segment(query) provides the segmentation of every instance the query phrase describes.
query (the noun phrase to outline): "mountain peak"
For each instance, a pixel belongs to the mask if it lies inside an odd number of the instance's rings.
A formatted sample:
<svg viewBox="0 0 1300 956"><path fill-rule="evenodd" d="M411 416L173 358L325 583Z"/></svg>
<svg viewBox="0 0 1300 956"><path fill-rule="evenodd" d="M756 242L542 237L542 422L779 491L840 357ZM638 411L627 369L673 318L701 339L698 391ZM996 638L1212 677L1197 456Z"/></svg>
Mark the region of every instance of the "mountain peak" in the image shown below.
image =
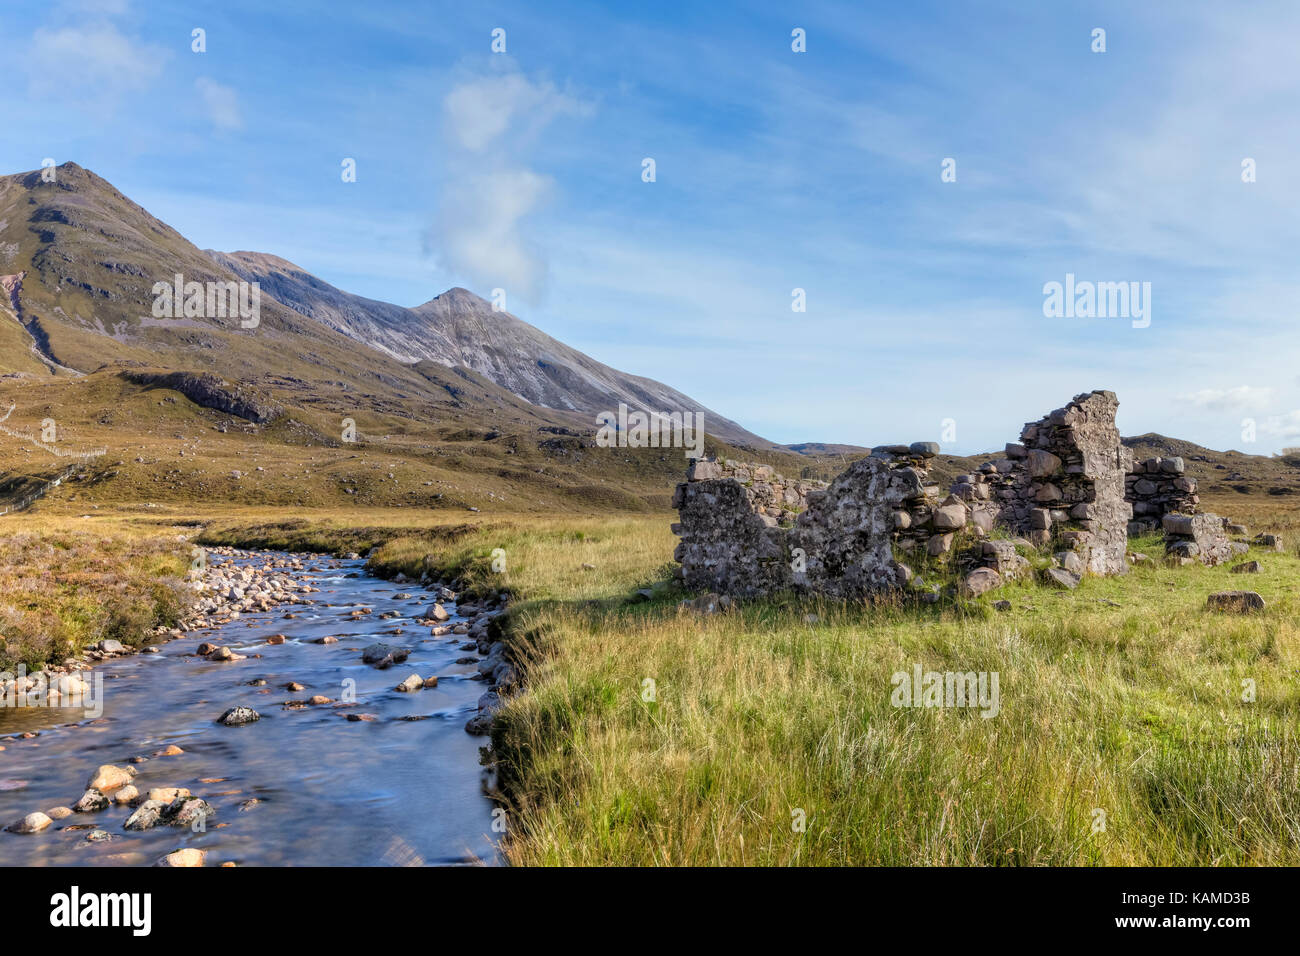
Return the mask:
<svg viewBox="0 0 1300 956"><path fill-rule="evenodd" d="M127 199L111 183L95 173L73 161L68 161L56 166L43 166L34 170L1 177L0 180L14 181L27 190L42 189L68 193L78 193L96 196L107 196L119 201Z"/></svg>
<svg viewBox="0 0 1300 956"><path fill-rule="evenodd" d="M205 253L220 261L227 261L233 260L251 267L269 270L278 270L282 272L309 275L308 270L282 257L273 254L244 250L239 250L223 253L216 250L207 249Z"/></svg>
<svg viewBox="0 0 1300 956"><path fill-rule="evenodd" d="M491 306L489 302L471 291L462 287L452 287L420 306L416 307L417 311L438 305L444 307L456 309L474 309Z"/></svg>
<svg viewBox="0 0 1300 956"><path fill-rule="evenodd" d="M84 371L108 362L146 359L162 369L208 371L244 380L273 377L297 383L323 383L382 400L412 400L433 382L422 361L482 378L476 387L502 391L482 399L500 409L516 399L586 420L621 403L650 410L704 413L712 435L739 444L770 448L764 440L663 383L619 371L555 339L464 287L451 287L415 310L346 293L280 256L254 251L204 252L92 172L72 163L7 179L0 187L0 248L14 244L5 273L27 272L21 298L31 343L53 363ZM228 316L194 315L181 322L163 322L151 316L154 283L180 274L201 282L240 280L259 283L262 316L256 333L233 328ZM0 354L0 373L14 360Z"/></svg>

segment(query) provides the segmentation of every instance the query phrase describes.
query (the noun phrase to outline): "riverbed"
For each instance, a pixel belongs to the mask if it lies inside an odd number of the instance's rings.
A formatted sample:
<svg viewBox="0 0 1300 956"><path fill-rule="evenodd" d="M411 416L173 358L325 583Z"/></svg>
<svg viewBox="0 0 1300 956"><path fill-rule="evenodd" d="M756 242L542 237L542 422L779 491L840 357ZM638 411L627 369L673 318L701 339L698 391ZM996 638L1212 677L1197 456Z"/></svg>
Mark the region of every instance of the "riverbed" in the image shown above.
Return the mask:
<svg viewBox="0 0 1300 956"><path fill-rule="evenodd" d="M478 752L484 741L463 729L485 687L476 677L478 656L462 635L432 636L430 626L415 623L438 598L416 584L394 584L364 574L364 561L301 555L301 581L319 589L308 602L245 615L218 627L196 630L160 646L160 650L104 661L93 672L102 676L103 713L96 718L60 708L0 709L0 825L78 801L100 764L132 767L141 799L150 788L185 787L216 810L203 829L163 826L138 832L122 828L134 808L126 805L63 817L38 834L0 833L0 865L149 865L178 848L206 850L205 865L442 865L498 863L492 803L484 793ZM407 660L382 670L363 663L360 652L377 641L410 651ZM261 719L239 727L216 723L222 713L239 706L253 708ZM213 661L194 654L204 641L229 646L243 660ZM437 685L406 693L394 688L412 674L438 677ZM460 621L453 602L443 601L452 625ZM305 705L315 694L331 699L327 704ZM261 562L267 555L251 554L238 561ZM163 756L170 746L184 752Z"/></svg>

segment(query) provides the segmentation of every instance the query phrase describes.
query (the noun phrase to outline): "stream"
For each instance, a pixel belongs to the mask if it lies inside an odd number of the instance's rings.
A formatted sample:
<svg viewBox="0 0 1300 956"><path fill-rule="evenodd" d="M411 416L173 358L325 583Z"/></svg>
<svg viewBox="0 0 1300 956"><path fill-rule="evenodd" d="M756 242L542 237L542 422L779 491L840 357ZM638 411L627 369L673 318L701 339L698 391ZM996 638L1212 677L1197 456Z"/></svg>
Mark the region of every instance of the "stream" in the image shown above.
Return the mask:
<svg viewBox="0 0 1300 956"><path fill-rule="evenodd" d="M137 832L122 828L134 808L123 805L64 817L37 834L0 833L0 865L148 865L184 846L207 851L206 865L422 865L499 864L491 801L483 793L478 739L463 729L483 689L475 664L455 662L480 656L463 648L466 636L432 637L428 626L414 623L437 598L418 583L396 584L365 575L363 561L298 555L304 564L298 579L318 589L309 602L241 616L219 627L197 630L148 652L104 661L83 676L102 675L102 716L83 718L83 711L53 707L0 709L0 825L78 801L100 764L134 768L141 801L150 788L185 787L215 808L203 831L165 825ZM361 650L377 641L410 650L407 660L382 670L361 662ZM219 663L194 655L204 640L226 645L246 659ZM235 706L252 707L262 719L240 726L221 726L216 719ZM438 676L437 686L406 693L393 689L409 675ZM354 686L355 705L283 706L321 694L336 702L347 699ZM236 563L254 563L268 557L254 552ZM171 744L184 750L178 755L158 755ZM450 625L462 620L449 601ZM284 643L267 643L272 635L285 635ZM300 691L285 690L290 681L304 686ZM354 620L356 608L373 611ZM312 643L325 635L337 643Z"/></svg>

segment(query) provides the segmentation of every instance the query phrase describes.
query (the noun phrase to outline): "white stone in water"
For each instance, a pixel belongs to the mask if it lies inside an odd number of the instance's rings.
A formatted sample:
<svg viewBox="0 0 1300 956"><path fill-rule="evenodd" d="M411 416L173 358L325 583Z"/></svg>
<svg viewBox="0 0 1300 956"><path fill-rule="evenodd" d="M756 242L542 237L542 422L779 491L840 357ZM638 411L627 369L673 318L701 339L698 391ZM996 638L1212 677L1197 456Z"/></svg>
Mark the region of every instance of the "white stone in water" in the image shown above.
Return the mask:
<svg viewBox="0 0 1300 956"><path fill-rule="evenodd" d="M31 834L40 832L50 826L53 821L44 813L37 811L27 815L19 821L6 828L12 832L22 834Z"/></svg>
<svg viewBox="0 0 1300 956"><path fill-rule="evenodd" d="M402 692L412 692L424 688L424 679L417 674L412 674L396 686L395 690Z"/></svg>

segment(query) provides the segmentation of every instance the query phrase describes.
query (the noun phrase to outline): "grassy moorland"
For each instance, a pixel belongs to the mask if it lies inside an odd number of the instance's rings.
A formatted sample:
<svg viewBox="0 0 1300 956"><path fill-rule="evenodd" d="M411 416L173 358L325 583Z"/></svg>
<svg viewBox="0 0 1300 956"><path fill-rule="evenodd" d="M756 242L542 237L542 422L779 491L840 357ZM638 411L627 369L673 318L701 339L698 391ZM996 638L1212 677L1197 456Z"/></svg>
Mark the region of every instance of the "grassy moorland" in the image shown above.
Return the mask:
<svg viewBox="0 0 1300 956"><path fill-rule="evenodd" d="M1300 863L1300 555L1259 552L1263 573L1242 577L1222 568L1143 565L1121 579L1089 579L1073 593L1018 583L961 606L846 605L789 599L743 602L726 613L704 615L678 606L668 513L607 515L469 514L463 511L317 510L289 518L278 508L105 506L89 519L63 512L57 500L8 519L0 574L8 604L59 618L49 647L35 643L44 626L7 622L5 636L28 634L34 655L113 633L125 639L168 613L167 589L189 557L180 533L211 543L342 551L376 547L369 564L379 574L452 571L473 591L507 589L514 598L504 633L526 670L527 690L508 703L491 735L503 794L512 811L506 853L517 864L929 864L1228 865ZM894 708L891 676L920 664L924 670L999 673L1000 711L986 720L977 709ZM1239 586L1258 590L1269 603L1264 613L1242 617L1205 611L1206 593ZM1295 513L1233 499L1233 513L1259 530L1295 529ZM102 601L113 593L158 594L155 603ZM1159 555L1158 541L1140 541L1134 548ZM1010 599L1011 611L994 611L992 600Z"/></svg>
<svg viewBox="0 0 1300 956"><path fill-rule="evenodd" d="M516 595L508 637L527 664L528 691L508 704L492 736L501 780L514 813L506 852L518 864L907 864L1231 865L1300 863L1300 625L1300 560L1295 553L1258 555L1264 572L1245 578L1224 568L1142 566L1123 579L1089 579L1074 593L1016 584L965 607L930 609L773 600L743 604L727 613L706 616L680 608L664 562L674 543L664 516L535 521L484 529L449 542L413 537L392 540L372 560L379 570L417 572L428 562L460 570L478 588L505 586ZM974 710L893 708L891 675L920 663L926 670L999 672L1001 711L989 720ZM1258 590L1270 604L1262 615L1229 617L1204 610L1207 592L1245 586ZM498 547L506 554L505 573L491 572L490 557ZM658 583L662 593L638 602L634 590ZM1013 602L1009 613L990 609L997 597ZM1254 702L1242 700L1246 681L1254 682Z"/></svg>
<svg viewBox="0 0 1300 956"><path fill-rule="evenodd" d="M129 645L139 646L156 626L173 626L184 603L183 579L190 560L189 549L174 535L158 535L157 530L116 526L111 528L79 528L66 521L25 516L19 521L11 518L0 541L0 670L9 670L20 663L32 671L50 663L59 664L86 645L110 637Z"/></svg>

